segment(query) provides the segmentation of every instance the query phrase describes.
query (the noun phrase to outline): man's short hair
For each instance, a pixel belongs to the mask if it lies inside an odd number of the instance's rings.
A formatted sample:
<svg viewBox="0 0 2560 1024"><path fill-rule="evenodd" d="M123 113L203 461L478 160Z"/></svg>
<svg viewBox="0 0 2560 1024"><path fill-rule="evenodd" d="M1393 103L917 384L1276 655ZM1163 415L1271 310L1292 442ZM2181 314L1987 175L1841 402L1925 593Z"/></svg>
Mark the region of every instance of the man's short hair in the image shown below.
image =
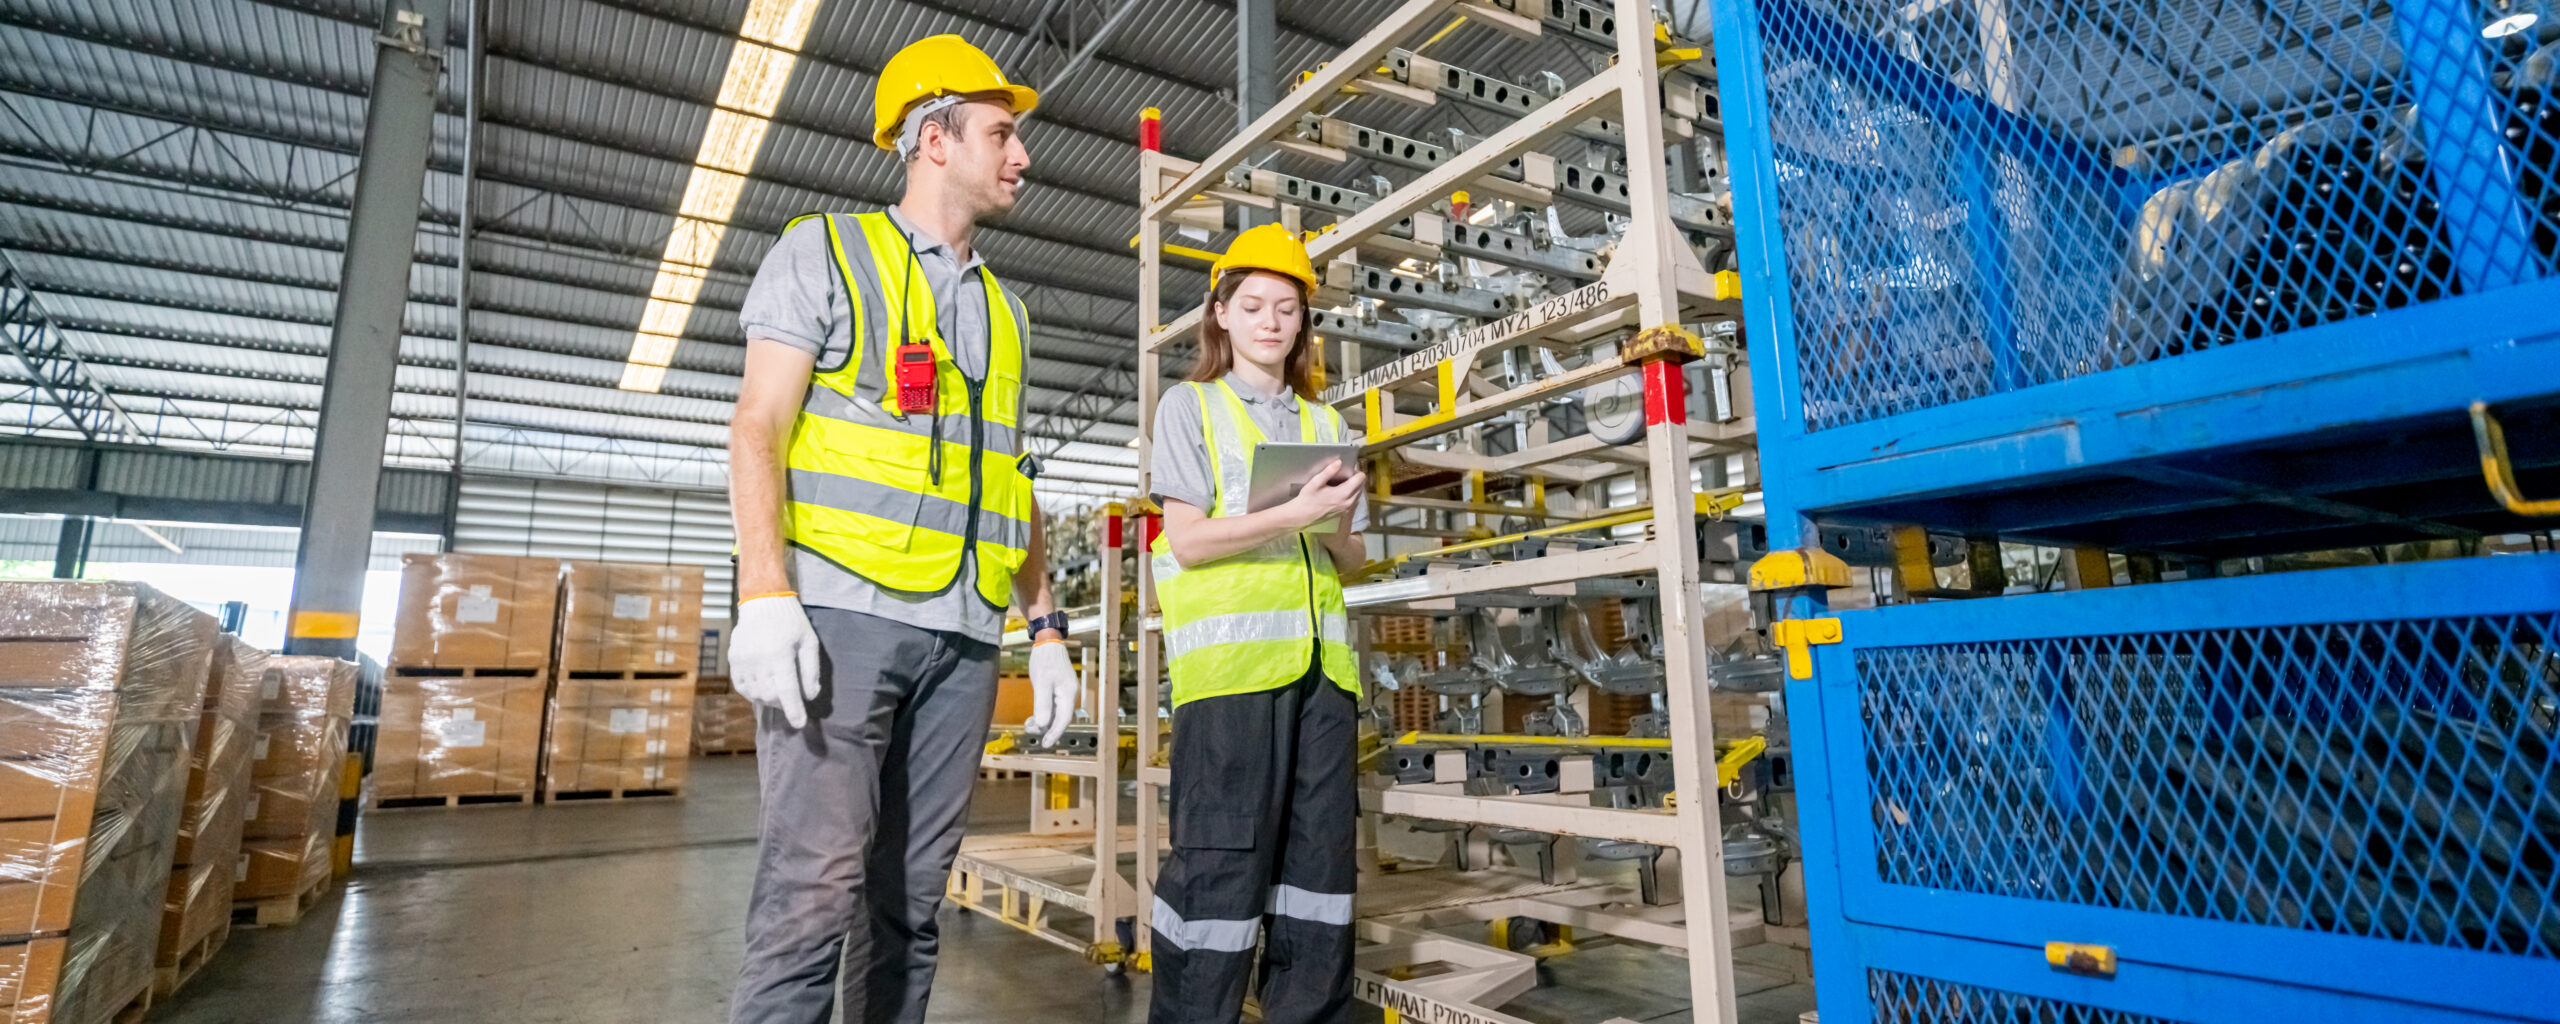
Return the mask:
<svg viewBox="0 0 2560 1024"><path fill-rule="evenodd" d="M963 112L970 104L965 102L946 105L923 116L918 122L916 128L916 147L906 154L906 162L911 164L920 157L923 125L928 124L938 125L948 138L956 142L964 133L966 119Z"/></svg>

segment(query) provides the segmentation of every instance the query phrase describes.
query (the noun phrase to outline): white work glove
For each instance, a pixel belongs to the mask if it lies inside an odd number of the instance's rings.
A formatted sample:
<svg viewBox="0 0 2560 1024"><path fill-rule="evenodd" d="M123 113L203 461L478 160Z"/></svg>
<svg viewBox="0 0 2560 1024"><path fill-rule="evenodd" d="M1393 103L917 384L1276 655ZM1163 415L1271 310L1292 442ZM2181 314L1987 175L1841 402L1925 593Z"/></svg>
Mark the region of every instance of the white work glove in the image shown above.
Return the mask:
<svg viewBox="0 0 2560 1024"><path fill-rule="evenodd" d="M820 694L820 645L803 607L795 596L777 595L753 598L739 605L737 620L731 632L729 656L734 691L755 703L781 709L789 725L796 729L806 725L806 703Z"/></svg>
<svg viewBox="0 0 2560 1024"><path fill-rule="evenodd" d="M1064 643L1057 641L1035 642L1029 661L1030 683L1033 691L1032 710L1024 724L1026 733L1040 734L1040 746L1053 746L1063 734L1080 703L1079 680Z"/></svg>

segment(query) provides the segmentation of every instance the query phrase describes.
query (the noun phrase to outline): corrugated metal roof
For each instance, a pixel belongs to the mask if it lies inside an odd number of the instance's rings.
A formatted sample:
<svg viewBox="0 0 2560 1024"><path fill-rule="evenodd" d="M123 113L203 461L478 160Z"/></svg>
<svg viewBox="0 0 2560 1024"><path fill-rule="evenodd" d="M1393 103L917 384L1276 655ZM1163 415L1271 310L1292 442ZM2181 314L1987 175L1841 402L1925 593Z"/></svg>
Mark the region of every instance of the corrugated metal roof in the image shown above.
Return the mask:
<svg viewBox="0 0 2560 1024"><path fill-rule="evenodd" d="M743 349L735 312L759 263L788 218L811 209L857 210L894 198L903 178L893 159L867 144L873 75L895 49L922 35L955 31L992 52L1021 80L1044 85L1120 2L1057 4L1046 26L1027 24L1037 6L1012 0L829 0L821 9L659 396L615 390L747 0L560 0L492 5L482 103L471 304L473 456L519 472L628 472L663 481L713 483ZM102 379L177 445L305 446L326 354L380 0L0 0L0 232L0 244ZM1164 109L1168 150L1202 156L1232 133L1233 14L1229 0L1136 0L1124 25L1065 86L1049 89L1025 138L1034 162L1017 211L978 233L976 244L1032 313L1034 418L1133 353L1136 113L1144 105ZM402 340L394 458L450 458L463 82L447 75ZM1312 66L1393 5L1392 0L1285 0L1275 63L1284 76ZM1566 57L1567 42L1515 43L1472 28L1452 34L1435 53L1476 71L1514 76ZM1099 468L1132 463L1127 412L1091 429L1068 462ZM1364 100L1358 116L1408 135L1466 122L1445 107L1410 111ZM1169 271L1164 292L1186 305L1205 280L1188 269ZM1368 167L1283 166L1331 180L1363 181ZM24 395L0 403L0 420L39 422Z"/></svg>

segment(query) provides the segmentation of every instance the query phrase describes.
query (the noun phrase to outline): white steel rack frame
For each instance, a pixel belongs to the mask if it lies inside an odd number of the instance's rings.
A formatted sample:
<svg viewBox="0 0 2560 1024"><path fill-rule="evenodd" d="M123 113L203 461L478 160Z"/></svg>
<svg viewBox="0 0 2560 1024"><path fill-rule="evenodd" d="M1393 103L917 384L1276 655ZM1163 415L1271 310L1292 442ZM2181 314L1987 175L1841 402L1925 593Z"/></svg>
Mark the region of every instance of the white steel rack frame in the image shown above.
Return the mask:
<svg viewBox="0 0 2560 1024"><path fill-rule="evenodd" d="M1700 583L1693 462L1702 452L1686 419L1685 376L1673 361L1604 361L1491 394L1464 386L1477 357L1537 339L1580 340L1632 327L1681 339L1680 323L1740 316L1733 278L1704 271L1673 221L1664 142L1666 122L1650 0L1614 0L1615 56L1610 65L1340 220L1308 244L1320 274L1366 250L1391 259L1412 255L1439 201L1467 189L1542 206L1562 195L1508 166L1555 140L1606 119L1625 139L1628 226L1600 282L1372 371L1356 387L1437 385L1438 408L1420 419L1398 417L1393 400L1328 392L1326 400L1351 406L1366 430L1365 457L1630 374L1643 374L1648 412L1643 479L1656 528L1649 540L1352 587L1345 594L1354 606L1400 606L1471 593L1513 591L1599 577L1647 574L1657 577L1677 800L1674 811L1616 810L1518 798L1469 797L1396 786L1381 793L1385 813L1649 842L1677 850L1693 1018L1730 1024L1736 1012L1723 854ZM1457 15L1523 37L1541 33L1537 3L1499 0L1410 0L1317 70L1243 131L1196 164L1147 150L1140 153L1139 494L1149 494L1162 350L1197 331L1204 308L1161 323L1167 228L1220 203L1272 207L1225 186L1227 172L1264 148L1291 141L1303 117L1374 84L1389 52ZM1165 829L1157 806L1170 772L1156 765L1163 663L1152 575L1141 551L1137 594L1137 874L1134 895L1141 943ZM1402 985L1363 975L1359 988L1369 1001L1450 1009L1424 982ZM1105 649L1117 655L1116 622L1106 617ZM1460 1008L1450 1019L1508 1019Z"/></svg>
<svg viewBox="0 0 2560 1024"><path fill-rule="evenodd" d="M1079 706L1090 709L1097 732L1096 751L1092 756L1030 752L987 753L981 757L981 770L1029 773L1032 780L1032 828L1024 833L965 837L948 881L945 896L962 908L990 916L1042 939L1078 951L1097 964L1119 965L1129 951L1119 938L1118 922L1131 918L1139 903L1127 877L1119 869L1120 856L1138 834L1120 825L1119 676L1124 638L1116 625L1122 611L1120 554L1126 534L1123 505L1114 501L1098 519L1101 603L1097 615L1071 618L1066 632L1084 657L1082 677L1090 690ZM1072 778L1087 819L1078 823L1042 813L1049 778ZM1049 919L1055 909L1085 915L1090 924L1084 932L1069 931ZM1026 631L1006 633L1001 646L1018 649L1031 643Z"/></svg>

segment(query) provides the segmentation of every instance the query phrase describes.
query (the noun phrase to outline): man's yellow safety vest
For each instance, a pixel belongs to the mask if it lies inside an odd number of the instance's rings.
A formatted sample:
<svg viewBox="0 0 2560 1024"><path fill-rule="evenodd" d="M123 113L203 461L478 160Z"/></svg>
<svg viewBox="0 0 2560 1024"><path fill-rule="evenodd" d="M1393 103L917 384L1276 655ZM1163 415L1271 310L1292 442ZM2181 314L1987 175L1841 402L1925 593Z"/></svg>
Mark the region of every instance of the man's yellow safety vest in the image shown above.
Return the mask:
<svg viewBox="0 0 2560 1024"><path fill-rule="evenodd" d="M1174 706L1207 697L1259 692L1287 686L1306 673L1311 639L1319 645L1325 677L1356 697L1359 693L1342 589L1328 550L1314 538L1292 533L1246 551L1195 566L1182 567L1171 554L1168 537L1160 535L1150 547ZM1244 515L1253 448L1265 438L1232 388L1224 381L1184 384L1195 391L1216 492L1212 517ZM1300 441L1338 444L1346 433L1336 409L1298 398Z"/></svg>
<svg viewBox="0 0 2560 1024"><path fill-rule="evenodd" d="M909 240L885 213L822 217L846 290L852 332L847 354L838 366L819 365L786 454L789 476L788 541L886 590L914 594L937 593L954 584L966 551L975 550L975 591L998 610L1010 603L1012 577L1026 560L1034 505L1031 481L1020 469L1017 423L1025 358L1020 328L995 277L981 267L990 334L984 381L971 381L959 372L940 330L936 301ZM891 354L901 342L928 342L937 361L935 415L897 413L890 365L865 366L866 337ZM887 322L866 325L866 306Z"/></svg>

